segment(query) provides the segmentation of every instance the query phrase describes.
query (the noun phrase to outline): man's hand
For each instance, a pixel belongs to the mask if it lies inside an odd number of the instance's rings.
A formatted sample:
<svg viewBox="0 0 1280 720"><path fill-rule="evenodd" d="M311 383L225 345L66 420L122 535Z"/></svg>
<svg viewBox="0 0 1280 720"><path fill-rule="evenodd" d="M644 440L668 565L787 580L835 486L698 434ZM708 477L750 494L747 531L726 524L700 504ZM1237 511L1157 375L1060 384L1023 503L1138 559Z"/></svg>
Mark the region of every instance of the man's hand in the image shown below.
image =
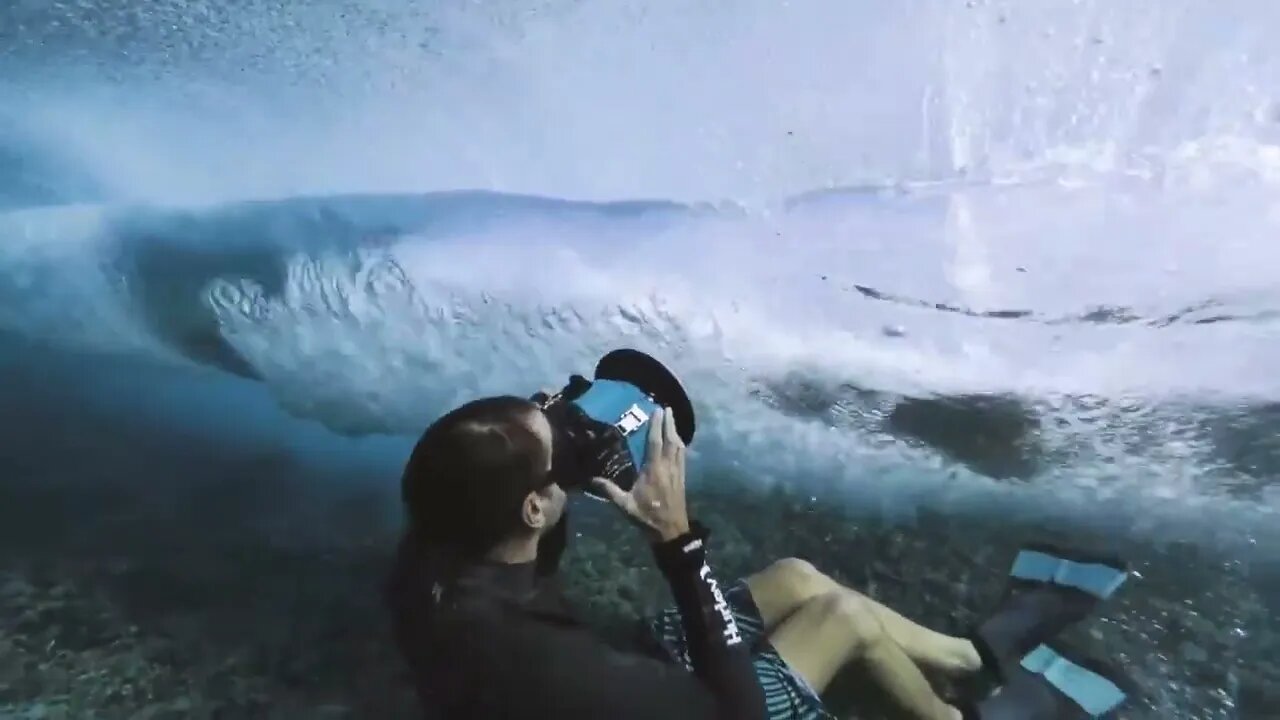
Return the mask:
<svg viewBox="0 0 1280 720"><path fill-rule="evenodd" d="M668 408L658 408L650 422L645 465L631 491L623 492L615 483L603 478L595 478L592 484L656 540L665 542L687 533L689 529L685 488L685 444L676 431L674 415Z"/></svg>

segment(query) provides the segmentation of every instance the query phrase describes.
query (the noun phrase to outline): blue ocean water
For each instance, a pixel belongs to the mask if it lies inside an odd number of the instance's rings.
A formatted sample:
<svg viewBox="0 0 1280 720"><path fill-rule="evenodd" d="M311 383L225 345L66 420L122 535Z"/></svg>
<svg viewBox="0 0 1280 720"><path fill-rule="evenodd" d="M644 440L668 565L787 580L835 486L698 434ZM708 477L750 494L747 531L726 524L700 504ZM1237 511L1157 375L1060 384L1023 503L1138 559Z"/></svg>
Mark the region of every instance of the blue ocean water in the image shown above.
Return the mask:
<svg viewBox="0 0 1280 720"><path fill-rule="evenodd" d="M1280 54L1266 33L1280 15L1271 2L769 3L421 3L103 2L76 5L17 3L0 10L0 350L8 480L47 484L69 475L168 483L190 471L191 458L290 456L321 486L367 484L394 496L394 473L415 433L447 406L483 392L530 392L589 369L603 351L637 346L667 361L694 391L701 427L693 461L699 471L737 477L747 490L779 484L906 518L922 508L980 517L1007 512L1156 539L1179 539L1259 563L1280 556L1277 352L1280 348L1280 94Z"/></svg>

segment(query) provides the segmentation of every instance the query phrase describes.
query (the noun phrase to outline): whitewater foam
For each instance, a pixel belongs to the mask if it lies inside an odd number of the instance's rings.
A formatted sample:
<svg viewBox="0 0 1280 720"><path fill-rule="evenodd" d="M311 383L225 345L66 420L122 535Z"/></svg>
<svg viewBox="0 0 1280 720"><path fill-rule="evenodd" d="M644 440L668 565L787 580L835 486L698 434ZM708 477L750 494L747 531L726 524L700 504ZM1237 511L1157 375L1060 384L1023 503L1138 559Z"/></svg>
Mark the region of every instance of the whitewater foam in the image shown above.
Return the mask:
<svg viewBox="0 0 1280 720"><path fill-rule="evenodd" d="M1068 470L1052 481L1082 486L1120 466L1141 476L1144 462L1169 475L1175 497L1205 491L1211 452L1170 441L1185 423L1125 409L1180 402L1226 408L1276 401L1280 388L1267 359L1274 355L1280 130L1270 83L1280 59L1265 31L1277 8L1262 2L862 4L757 3L376 4L339 18L330 7L153 3L131 39L104 40L87 29L134 26L127 4L70 11L59 35L19 8L15 61L0 72L0 121L18 129L7 155L75 157L76 183L94 185L101 207L9 213L0 216L0 325L35 337L184 360L260 378L286 408L344 431L411 432L427 407L589 368L596 354L621 343L656 351L696 384L714 429L700 445L727 464L738 447L751 447L753 460L777 456L777 474L836 472L851 463L922 468L934 456L882 442L865 427L790 416L772 405L780 381L797 376L887 396L1010 395L1051 406ZM1039 321L1107 315L1181 319L1167 324ZM1081 409L1079 398L1105 398L1119 431ZM472 187L536 193L537 198L422 192ZM569 197L661 200L620 205L563 202ZM868 297L858 286L920 303L892 303ZM1179 485L1182 463L1196 468L1191 484ZM1198 325L1213 313L1239 319ZM1164 444L1143 448L1144 432Z"/></svg>
<svg viewBox="0 0 1280 720"><path fill-rule="evenodd" d="M188 203L357 191L378 193L470 187L588 199L651 197L696 200L730 197L759 208L817 188L972 177L1016 181L1078 172L1135 173L1207 138L1241 138L1272 147L1280 144L1277 102L1268 79L1280 73L1280 57L1263 28L1279 25L1276 8L1264 2L1021 3L857 4L812 0L782 4L760 1L728 4L517 2L495 6L405 2L356 7L257 7L231 12L215 3L156 3L141 28L125 11L101 7L92 18L61 17L62 36L32 18L0 80L0 95L21 100L6 108L51 147L69 149L117 199ZM130 63L123 66L98 30L118 26L130 28Z"/></svg>

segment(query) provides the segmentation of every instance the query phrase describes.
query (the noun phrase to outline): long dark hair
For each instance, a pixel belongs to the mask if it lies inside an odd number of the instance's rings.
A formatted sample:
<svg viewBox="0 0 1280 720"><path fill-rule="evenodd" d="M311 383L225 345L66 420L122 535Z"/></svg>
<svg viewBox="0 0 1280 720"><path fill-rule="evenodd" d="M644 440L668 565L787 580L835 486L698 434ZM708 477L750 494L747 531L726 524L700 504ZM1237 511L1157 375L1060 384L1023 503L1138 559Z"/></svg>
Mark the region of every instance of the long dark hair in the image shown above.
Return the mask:
<svg viewBox="0 0 1280 720"><path fill-rule="evenodd" d="M413 450L402 475L401 491L407 517L407 528L399 544L385 591L398 647L411 666L419 666L427 653L429 622L442 591L446 592L459 569L484 557L493 547L519 530L522 503L529 493L548 485L549 448L530 426L530 419L538 408L529 400L512 396L495 396L469 402L442 416L425 431Z"/></svg>
<svg viewBox="0 0 1280 720"><path fill-rule="evenodd" d="M513 396L496 396L468 402L443 416L426 430L413 450L402 476L402 497L408 517L409 533L420 542L448 547L468 558L481 557L518 528L520 507L528 493L546 485L549 450L530 426L530 418L537 410L533 402Z"/></svg>

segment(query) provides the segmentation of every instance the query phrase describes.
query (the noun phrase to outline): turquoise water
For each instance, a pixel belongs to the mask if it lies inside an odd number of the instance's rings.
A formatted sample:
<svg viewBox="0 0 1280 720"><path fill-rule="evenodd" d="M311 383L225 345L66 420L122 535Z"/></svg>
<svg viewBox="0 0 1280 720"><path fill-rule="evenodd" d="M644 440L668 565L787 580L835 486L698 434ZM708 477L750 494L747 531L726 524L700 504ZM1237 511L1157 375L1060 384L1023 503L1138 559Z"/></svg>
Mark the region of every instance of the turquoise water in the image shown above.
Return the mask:
<svg viewBox="0 0 1280 720"><path fill-rule="evenodd" d="M395 474L412 436L439 411L476 393L533 391L590 368L600 353L624 344L657 354L692 387L701 420L693 461L699 474L733 478L749 494L778 484L831 505L853 505L899 521L926 510L982 521L1006 517L1151 542L1179 541L1267 573L1277 560L1280 383L1270 361L1280 347L1276 190L1280 181L1280 55L1264 31L1280 19L1270 2L809 3L565 4L327 3L299 9L266 2L14 5L0 15L0 352L10 381L4 385L7 479L23 487L82 481L133 488L179 482L185 457L282 459L318 493L371 490L392 518ZM105 440L102 417L121 434Z"/></svg>

